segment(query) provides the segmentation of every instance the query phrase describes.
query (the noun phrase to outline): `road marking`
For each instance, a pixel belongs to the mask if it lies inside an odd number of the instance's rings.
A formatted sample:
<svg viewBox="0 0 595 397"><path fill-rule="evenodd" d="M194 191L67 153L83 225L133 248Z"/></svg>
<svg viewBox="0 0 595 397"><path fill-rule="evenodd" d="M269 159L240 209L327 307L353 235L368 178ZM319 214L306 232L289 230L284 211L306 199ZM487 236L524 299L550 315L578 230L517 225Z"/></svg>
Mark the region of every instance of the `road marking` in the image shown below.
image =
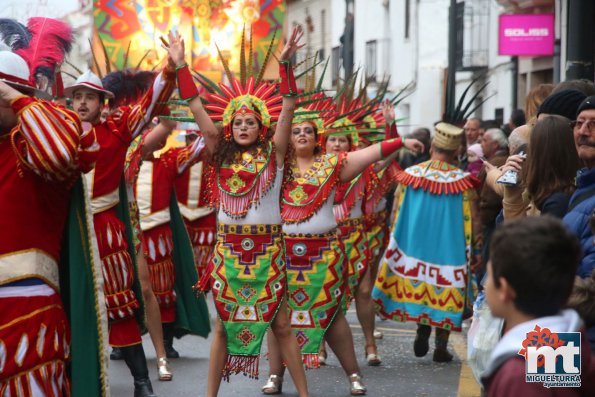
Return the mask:
<svg viewBox="0 0 595 397"><path fill-rule="evenodd" d="M467 363L467 352L465 336L464 334L451 332L450 338L454 350L461 360L461 369L457 397L479 397L481 394L481 389L474 376L471 369Z"/></svg>

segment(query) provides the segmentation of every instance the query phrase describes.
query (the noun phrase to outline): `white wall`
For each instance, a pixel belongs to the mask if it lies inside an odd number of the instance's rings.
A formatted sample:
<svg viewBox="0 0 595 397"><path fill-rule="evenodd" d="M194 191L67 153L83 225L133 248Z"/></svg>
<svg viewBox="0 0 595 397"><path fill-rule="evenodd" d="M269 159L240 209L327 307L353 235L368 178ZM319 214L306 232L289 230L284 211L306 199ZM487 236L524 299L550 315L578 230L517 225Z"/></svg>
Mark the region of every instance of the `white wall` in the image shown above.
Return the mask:
<svg viewBox="0 0 595 397"><path fill-rule="evenodd" d="M312 56L319 50L324 49L324 55L327 59L331 54L331 39L332 19L336 19L331 12L329 0L301 0L288 3L286 18L287 18L288 34L290 33L292 28L295 24L299 24L306 30L305 37L306 46L298 52L298 62L303 60L307 55ZM330 62L322 84L326 88L330 88L332 76L331 75ZM313 31L308 33L307 28L306 19L309 14L312 20ZM322 74L324 67L324 62L316 69L316 78L319 79Z"/></svg>

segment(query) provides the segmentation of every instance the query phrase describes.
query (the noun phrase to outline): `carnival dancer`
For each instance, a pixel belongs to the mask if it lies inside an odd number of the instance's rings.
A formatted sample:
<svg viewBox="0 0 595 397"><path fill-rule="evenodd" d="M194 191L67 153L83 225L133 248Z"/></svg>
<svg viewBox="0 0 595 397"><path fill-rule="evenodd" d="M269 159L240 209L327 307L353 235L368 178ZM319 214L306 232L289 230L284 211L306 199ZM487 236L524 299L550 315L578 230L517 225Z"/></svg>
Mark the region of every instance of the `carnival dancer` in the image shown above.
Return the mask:
<svg viewBox="0 0 595 397"><path fill-rule="evenodd" d="M382 316L397 321L413 321L418 324L417 335L414 344L414 354L419 357L426 355L429 349L429 339L432 325L437 328L433 360L437 362L450 362L454 356L446 350L450 331L460 331L464 307L471 302L469 284L470 279L469 264L472 236L472 219L476 214L476 202L473 198L477 180L454 165L463 134L463 129L442 122L437 124L429 161L408 168L398 173L397 179L400 184L396 196L396 218L388 247L384 253L372 296Z"/></svg>
<svg viewBox="0 0 595 397"><path fill-rule="evenodd" d="M98 289L99 266L94 267L92 248L88 244L92 231L86 213L81 173L92 169L97 152L97 145L93 130L84 131L76 114L53 103L36 99L32 95L35 90L26 60L11 51L0 51L0 214L0 395L9 397L33 394L39 396L81 396L81 380L89 397L106 395L107 381L102 349L101 313L98 308L101 293ZM73 376L72 385L67 374L69 362L78 366L70 369ZM64 307L69 311L71 327ZM76 239L79 248L72 246Z"/></svg>
<svg viewBox="0 0 595 397"><path fill-rule="evenodd" d="M133 250L125 232L127 227L122 219L128 217L127 199L120 199L120 184L122 179L126 152L133 139L142 132L145 125L157 114L161 111L161 103L168 99L175 84L173 66L168 65L165 70L156 77L152 86L136 105L121 107L107 116L107 120L100 122L101 108L105 98L113 98L113 93L104 89L101 80L89 70L80 76L72 86L65 89L65 94L73 98L73 107L83 121L89 122L93 125L100 147L98 159L94 171L86 175L91 191L91 204L94 215L94 224L102 262L104 279L104 288L110 328L109 332L110 344L121 348L126 363L134 379L135 397L153 395L140 333L139 325L134 314L140 307L139 296L132 290L135 285L139 289ZM125 212L118 215L117 207Z"/></svg>
<svg viewBox="0 0 595 397"><path fill-rule="evenodd" d="M174 184L177 177L197 161L204 147L204 138L200 137L190 145L183 148L171 148L155 157L154 152L146 153L139 170L134 193L138 206L144 253L150 273L151 286L159 302L166 353L168 358L179 358L179 354L173 347L174 334L181 335L190 332L206 337L210 331L208 311L203 296L197 300L191 288L198 282L195 263L185 226L175 222L181 219L178 208L170 208L174 193ZM167 128L170 133L175 125L175 121L166 121L174 124ZM192 322L192 326L182 322L176 320ZM161 147L166 143L165 135ZM154 128L161 127L164 121ZM177 311L183 312L177 317Z"/></svg>
<svg viewBox="0 0 595 397"><path fill-rule="evenodd" d="M200 280L206 272L207 266L212 254L215 243L216 231L216 211L208 206L210 194L207 189L210 164L206 160L206 156L201 156L198 162L187 169L177 177L175 184L176 195L179 207L193 247L197 272ZM184 133L186 145L191 145L198 137L199 131L197 123L186 123L181 126L186 127Z"/></svg>
<svg viewBox="0 0 595 397"><path fill-rule="evenodd" d="M351 395L365 395L366 391L355 356L352 335L341 307L345 294L347 269L344 265L342 241L338 234L333 206L337 182L347 182L358 176L371 164L399 149L403 144L401 139L386 141L355 152L335 154L321 154L317 134L327 134L328 125L311 120L311 116L306 120L297 118L293 124L291 140L293 153L282 197L283 232L286 245L288 290L291 325L300 343L305 365L311 368L318 367L318 352L324 337L339 360L349 380ZM263 392L271 394L281 387L283 369L281 359L274 348L269 351L271 374ZM404 145L410 149L421 149L422 145L416 140L405 140ZM326 114L320 117L328 122L330 116Z"/></svg>
<svg viewBox="0 0 595 397"><path fill-rule="evenodd" d="M365 347L364 351L367 364L371 366L377 366L381 364L381 359L377 352L377 348L374 336L374 325L375 315L373 303L371 299L371 290L373 285L369 263L369 249L364 220L364 198L366 194L366 186L369 182L370 175L373 171L370 166L348 183L340 184L337 189L337 198L334 210L335 216L346 253L344 260L347 267L347 299L355 299L357 317L363 331L365 342ZM337 154L354 150L355 146L351 134L339 134L330 136L325 140L326 152ZM326 360L326 351L323 344L319 356L319 360Z"/></svg>
<svg viewBox="0 0 595 397"><path fill-rule="evenodd" d="M134 188L144 153L151 153L161 147L162 143L175 127L175 121L160 120L159 124L152 129L150 134L139 134L127 149L124 170L124 179L126 188L131 227L131 237L133 245L146 318L146 326L156 353L158 373L158 380L163 381L169 381L173 379L173 374L169 365L167 352L165 348L159 304L151 286L150 274L142 246L142 235ZM112 72L104 76L102 80L105 89L113 93L114 97L109 100L108 112L104 110L105 115L115 111L122 106L127 106L137 104L150 88L155 78L155 73L141 70L126 69ZM119 347L113 347L110 356L110 360L122 360L124 357ZM145 131L149 130L150 125L146 126ZM167 108L162 112L167 115Z"/></svg>
<svg viewBox="0 0 595 397"><path fill-rule="evenodd" d="M274 92L278 86L261 81L266 62L256 79L246 73L245 50L241 51L241 68L239 81L231 76L227 63L223 60L231 86L220 84L217 92L209 96L210 118L202 105L184 57L184 45L180 38L170 35L169 53L176 63L178 83L181 98L189 100L189 106L204 137L208 149L214 156L216 186L210 188L217 191L218 223L217 241L211 263L210 281L217 311L219 315L211 348L207 392L208 397L217 395L222 377L229 379L230 374L242 372L252 377L258 377L259 354L263 337L270 325L281 342L283 358L294 380L299 396L308 396L307 385L296 339L291 332L287 315L284 249L280 226L280 194L284 165L297 93L292 68L288 61L300 46L299 41L304 33L296 27L280 55L281 82L279 88L283 98ZM219 133L210 117L222 122L223 134ZM269 126L278 119L274 132Z"/></svg>
<svg viewBox="0 0 595 397"><path fill-rule="evenodd" d="M369 261L371 268L372 283L376 277L380 260L388 242L389 238L389 211L387 207L387 195L396 187L396 176L400 168L395 160L396 153L381 166L377 166L373 168L371 173L364 203L365 221L365 227L368 239L369 249ZM387 101L383 101L382 106L382 115L374 113L381 118L369 117L366 123L375 128L385 126L385 135L384 139L391 139L400 137L396 127L394 109L393 105ZM370 143L362 140L366 145Z"/></svg>

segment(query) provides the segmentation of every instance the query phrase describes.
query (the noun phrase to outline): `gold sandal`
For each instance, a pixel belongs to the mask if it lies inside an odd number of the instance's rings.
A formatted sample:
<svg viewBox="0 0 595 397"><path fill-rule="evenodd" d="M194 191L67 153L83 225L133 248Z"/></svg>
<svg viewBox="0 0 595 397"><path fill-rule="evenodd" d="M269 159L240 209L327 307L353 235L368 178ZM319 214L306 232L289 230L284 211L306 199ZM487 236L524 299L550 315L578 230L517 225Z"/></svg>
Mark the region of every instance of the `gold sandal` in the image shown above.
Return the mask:
<svg viewBox="0 0 595 397"><path fill-rule="evenodd" d="M375 345L366 345L365 349L366 361L368 366L379 366L382 362L380 357L377 352L377 346ZM373 352L369 353L367 349L372 348Z"/></svg>
<svg viewBox="0 0 595 397"><path fill-rule="evenodd" d="M366 395L367 391L367 390L363 383L361 379L362 379L360 375L356 373L353 374L349 376L350 388L350 392L352 396L357 396Z"/></svg>
<svg viewBox="0 0 595 397"><path fill-rule="evenodd" d="M266 395L274 395L282 393L283 379L283 377L274 374L269 376L267 383L262 387L262 393Z"/></svg>
<svg viewBox="0 0 595 397"><path fill-rule="evenodd" d="M173 374L170 369L168 364L169 364L168 360L164 357L158 359L157 363L158 369L158 377L159 381L171 381L173 378Z"/></svg>

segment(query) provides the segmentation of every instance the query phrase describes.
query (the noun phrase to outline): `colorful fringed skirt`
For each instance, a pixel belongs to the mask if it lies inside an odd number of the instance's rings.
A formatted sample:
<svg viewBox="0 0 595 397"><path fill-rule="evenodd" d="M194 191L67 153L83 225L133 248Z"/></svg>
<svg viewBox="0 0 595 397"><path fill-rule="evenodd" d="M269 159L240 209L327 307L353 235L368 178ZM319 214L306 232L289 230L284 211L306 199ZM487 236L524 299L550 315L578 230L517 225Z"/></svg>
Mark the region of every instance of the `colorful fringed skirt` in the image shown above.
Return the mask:
<svg viewBox="0 0 595 397"><path fill-rule="evenodd" d="M259 357L263 338L276 315L286 291L286 283L283 238L280 225L233 225L219 224L216 244L212 258L211 286L216 309L227 336L227 348L228 356L223 377L228 380L230 374L243 373L253 378L258 378Z"/></svg>
<svg viewBox="0 0 595 397"><path fill-rule="evenodd" d="M148 230L144 230L142 235L144 252L150 276L151 286L159 304L162 323L168 323L174 322L176 317L176 298L174 288L176 275L175 266L172 258L173 250L172 232L169 223L156 226Z"/></svg>
<svg viewBox="0 0 595 397"><path fill-rule="evenodd" d="M388 243L389 237L388 217L389 217L388 211L382 209L381 211L372 213L366 217L365 225L368 242L369 254L369 264L373 267L374 273L377 271L378 264Z"/></svg>
<svg viewBox="0 0 595 397"><path fill-rule="evenodd" d="M318 353L325 334L345 300L347 270L343 259L344 255L342 243L338 238L335 230L329 233L321 235L312 234L302 235L285 234L285 239L287 258L288 303L292 330L296 334L306 368L315 368L319 367L318 358Z"/></svg>
<svg viewBox="0 0 595 397"><path fill-rule="evenodd" d="M213 252L217 230L216 229L216 213L213 212L205 216L192 220L184 218L184 222L189 235L193 250L195 259L198 278L202 278L206 271Z"/></svg>
<svg viewBox="0 0 595 397"><path fill-rule="evenodd" d="M365 232L364 221L362 217L355 219L350 219L340 224L339 228L341 239L344 245L345 259L347 266L347 302L349 303L355 296L357 288L365 273L368 267L368 243L367 236Z"/></svg>

